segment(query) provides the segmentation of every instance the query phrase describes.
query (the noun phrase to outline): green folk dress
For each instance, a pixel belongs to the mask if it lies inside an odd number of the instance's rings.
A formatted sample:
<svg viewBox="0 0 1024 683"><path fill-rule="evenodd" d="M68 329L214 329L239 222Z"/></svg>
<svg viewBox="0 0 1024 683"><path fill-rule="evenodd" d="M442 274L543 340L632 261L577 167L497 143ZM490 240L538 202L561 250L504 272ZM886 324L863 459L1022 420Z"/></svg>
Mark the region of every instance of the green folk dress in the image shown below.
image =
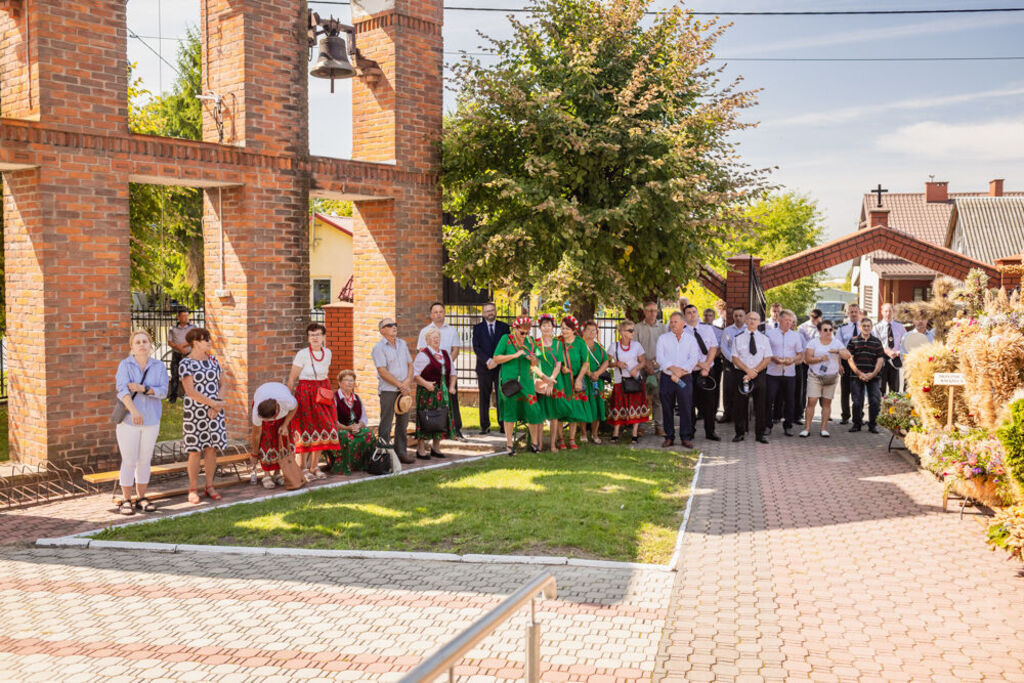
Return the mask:
<svg viewBox="0 0 1024 683"><path fill-rule="evenodd" d="M606 405L603 397L604 387L603 381L587 377L584 381L588 399L587 406L589 416L586 422L602 421L606 420ZM588 349L589 367L595 372L609 357L601 345L595 341L592 349Z"/></svg>
<svg viewBox="0 0 1024 683"><path fill-rule="evenodd" d="M564 351L562 358L562 370L560 374L560 386L556 386L556 392L561 388L562 396L558 399L563 405L563 416L558 418L568 422L588 422L592 421L586 389L587 377L583 380L584 386L582 391L575 391L575 379L583 368L589 364L589 353L584 340L577 335L571 344L563 345Z"/></svg>
<svg viewBox="0 0 1024 683"><path fill-rule="evenodd" d="M555 379L555 385L551 396L539 394L537 398L544 420L561 420L568 416L567 407L565 401L565 393L561 373ZM552 344L549 348L544 346L543 338L534 340L535 355L539 362L539 368L544 375L551 376L556 362L561 362L563 355L563 349L561 343L556 339L552 340Z"/></svg>
<svg viewBox="0 0 1024 683"><path fill-rule="evenodd" d="M517 346L512 340L510 335L504 335L495 350L494 356L509 355L516 353L522 347L527 353L523 356L506 362L500 365L498 398L500 414L505 422L524 422L528 424L541 424L545 420L536 396L530 365L530 358L534 352L532 340L526 338L521 346ZM519 380L522 391L508 398L499 388L508 380Z"/></svg>

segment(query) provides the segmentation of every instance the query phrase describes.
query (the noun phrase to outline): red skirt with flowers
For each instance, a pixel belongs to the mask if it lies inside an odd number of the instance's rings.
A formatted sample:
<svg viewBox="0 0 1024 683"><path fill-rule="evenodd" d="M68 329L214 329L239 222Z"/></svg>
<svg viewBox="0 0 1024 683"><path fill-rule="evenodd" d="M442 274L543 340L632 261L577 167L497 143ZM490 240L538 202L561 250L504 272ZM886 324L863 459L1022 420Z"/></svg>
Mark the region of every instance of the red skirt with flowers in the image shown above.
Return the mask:
<svg viewBox="0 0 1024 683"><path fill-rule="evenodd" d="M296 453L331 451L339 450L340 444L337 426L337 415L334 403L328 404L321 404L316 401L318 387L330 389L329 380L299 380L295 393L298 404L297 411L290 425Z"/></svg>
<svg viewBox="0 0 1024 683"><path fill-rule="evenodd" d="M283 424L285 417L275 420L264 420L262 423L258 454L260 465L265 472L276 471L280 469L279 461L292 453L290 435L281 436L278 431Z"/></svg>
<svg viewBox="0 0 1024 683"><path fill-rule="evenodd" d="M609 404L608 421L611 425L621 426L644 423L650 420L650 412L646 400L646 396L643 391L631 394L623 393L621 383L615 383Z"/></svg>

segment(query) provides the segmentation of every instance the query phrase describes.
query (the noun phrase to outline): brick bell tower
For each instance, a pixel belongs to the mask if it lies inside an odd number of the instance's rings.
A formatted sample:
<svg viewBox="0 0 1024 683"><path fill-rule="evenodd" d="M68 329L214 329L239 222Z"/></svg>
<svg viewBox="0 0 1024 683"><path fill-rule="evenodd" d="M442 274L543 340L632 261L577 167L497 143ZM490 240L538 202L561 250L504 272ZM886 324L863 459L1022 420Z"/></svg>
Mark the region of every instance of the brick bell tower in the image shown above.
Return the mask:
<svg viewBox="0 0 1024 683"><path fill-rule="evenodd" d="M247 431L248 398L261 382L286 378L292 356L305 342L309 292L308 201L310 194L356 201L354 360L366 393L372 394L370 348L377 338L376 319L387 314L405 323L404 335L413 335L429 304L441 291L441 216L437 144L442 126L442 0L363 0L352 7L359 49L384 72L354 81L353 161L310 156L308 146L306 3L302 0L203 0L201 23L204 90L221 96L220 112L204 101L204 140L197 142L131 134L127 118L127 32L124 0L0 0L0 161L4 200L10 436L12 458L20 462L117 460L113 426L109 422L117 363L127 355L130 320L128 183L139 182L203 188L207 323L219 358L235 379L227 393L229 433L239 437Z"/></svg>

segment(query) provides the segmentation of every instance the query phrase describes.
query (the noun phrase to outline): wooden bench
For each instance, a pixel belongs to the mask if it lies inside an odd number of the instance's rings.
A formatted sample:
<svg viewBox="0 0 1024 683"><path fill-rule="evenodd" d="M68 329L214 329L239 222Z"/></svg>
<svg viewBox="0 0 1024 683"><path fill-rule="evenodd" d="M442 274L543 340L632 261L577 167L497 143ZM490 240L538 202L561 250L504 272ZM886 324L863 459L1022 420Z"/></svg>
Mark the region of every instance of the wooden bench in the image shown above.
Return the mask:
<svg viewBox="0 0 1024 683"><path fill-rule="evenodd" d="M226 481L213 483L213 487L224 487L239 484L245 481L238 469L238 465L250 461L250 455L246 453L236 453L217 457L217 468L230 466L236 478ZM101 484L113 482L113 501L118 506L123 500L123 495L120 488L119 481L120 471L114 471L100 472L83 475L84 480L93 484ZM187 461L156 465L151 466L151 475L173 474L187 471ZM168 498L188 494L188 487L157 492L147 491L146 497L151 500Z"/></svg>

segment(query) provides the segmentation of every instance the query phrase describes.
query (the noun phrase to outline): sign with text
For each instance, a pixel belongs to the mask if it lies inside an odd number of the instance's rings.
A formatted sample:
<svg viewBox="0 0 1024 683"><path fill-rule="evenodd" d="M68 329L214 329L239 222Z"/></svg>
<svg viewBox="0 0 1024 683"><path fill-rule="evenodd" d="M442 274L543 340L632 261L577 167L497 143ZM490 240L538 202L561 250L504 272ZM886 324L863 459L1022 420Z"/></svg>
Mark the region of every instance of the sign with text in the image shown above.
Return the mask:
<svg viewBox="0 0 1024 683"><path fill-rule="evenodd" d="M934 385L939 386L965 386L966 383L964 373L947 373L935 373L934 378Z"/></svg>

